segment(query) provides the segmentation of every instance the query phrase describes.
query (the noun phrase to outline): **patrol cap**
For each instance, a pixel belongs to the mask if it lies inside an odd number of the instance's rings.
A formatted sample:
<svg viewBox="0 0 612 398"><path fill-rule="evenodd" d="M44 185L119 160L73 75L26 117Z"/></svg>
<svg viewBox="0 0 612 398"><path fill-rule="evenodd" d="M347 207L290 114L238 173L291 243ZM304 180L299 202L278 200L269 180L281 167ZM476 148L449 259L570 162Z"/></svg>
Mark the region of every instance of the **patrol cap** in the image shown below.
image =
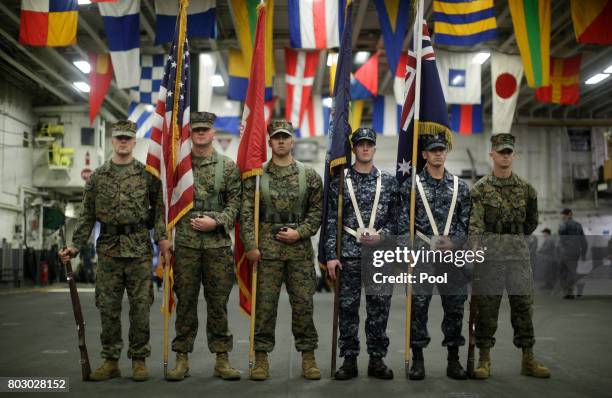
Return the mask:
<svg viewBox="0 0 612 398"><path fill-rule="evenodd" d="M213 128L214 123L216 119L216 115L214 113L206 112L192 112L190 118L190 122L192 130L199 128L204 129L208 129Z"/></svg>
<svg viewBox="0 0 612 398"><path fill-rule="evenodd" d="M294 129L291 123L284 119L277 119L270 122L267 129L270 138L279 133L284 133L293 137L294 135Z"/></svg>
<svg viewBox="0 0 612 398"><path fill-rule="evenodd" d="M492 148L494 151L498 152L502 151L506 149L514 150L515 137L513 135L506 133L502 133L500 134L496 134L491 136L491 140Z"/></svg>
<svg viewBox="0 0 612 398"><path fill-rule="evenodd" d="M135 138L136 136L137 125L133 122L128 120L119 120L112 124L112 137L125 136Z"/></svg>
<svg viewBox="0 0 612 398"><path fill-rule="evenodd" d="M375 146L376 144L377 133L371 128L364 127L366 128L359 128L354 131L351 137L351 142L354 147L359 141L363 140L367 140L371 141Z"/></svg>
<svg viewBox="0 0 612 398"><path fill-rule="evenodd" d="M444 131L441 132L432 132L434 133L422 132L420 134L420 140L421 146L424 151L431 151L437 148L441 148L445 149L450 150L452 146L452 138Z"/></svg>

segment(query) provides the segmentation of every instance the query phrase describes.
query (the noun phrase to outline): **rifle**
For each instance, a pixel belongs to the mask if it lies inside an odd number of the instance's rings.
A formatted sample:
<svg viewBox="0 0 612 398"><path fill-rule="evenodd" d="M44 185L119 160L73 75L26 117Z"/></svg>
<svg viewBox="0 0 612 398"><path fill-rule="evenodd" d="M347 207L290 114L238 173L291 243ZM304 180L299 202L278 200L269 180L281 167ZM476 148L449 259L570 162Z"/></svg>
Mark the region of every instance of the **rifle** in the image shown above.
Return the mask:
<svg viewBox="0 0 612 398"><path fill-rule="evenodd" d="M80 352L80 361L83 381L88 381L90 376L91 370L85 339L85 323L83 317L81 306L70 260L63 264L65 265L66 271L66 277L69 287L71 300L77 329L78 339L78 344ZM67 248L63 227L62 225L59 232L65 250L66 246Z"/></svg>
<svg viewBox="0 0 612 398"><path fill-rule="evenodd" d="M475 365L475 322L477 314L476 296L472 293L470 296L469 313L469 321L468 330L469 334L468 353L466 369L467 369L468 378L473 378Z"/></svg>
<svg viewBox="0 0 612 398"><path fill-rule="evenodd" d="M331 377L334 378L336 372L337 362L338 330L339 316L340 284L341 271L337 267L336 272L336 278L334 282L334 296L332 340L331 359ZM339 260L341 259L342 251L343 210L344 186L344 173L345 165L342 165L337 173L339 183L337 216L336 245L336 253Z"/></svg>

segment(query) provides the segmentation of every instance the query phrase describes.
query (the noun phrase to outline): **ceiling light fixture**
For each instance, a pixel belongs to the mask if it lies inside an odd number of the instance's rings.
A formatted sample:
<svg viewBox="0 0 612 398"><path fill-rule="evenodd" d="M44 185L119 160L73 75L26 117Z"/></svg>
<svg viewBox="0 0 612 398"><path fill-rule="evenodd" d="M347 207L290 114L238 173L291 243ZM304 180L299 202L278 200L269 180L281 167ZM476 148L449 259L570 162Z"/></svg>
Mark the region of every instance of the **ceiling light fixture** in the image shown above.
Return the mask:
<svg viewBox="0 0 612 398"><path fill-rule="evenodd" d="M598 83L606 79L611 75L603 73L599 73L591 77L585 81L585 84L589 85L593 85Z"/></svg>

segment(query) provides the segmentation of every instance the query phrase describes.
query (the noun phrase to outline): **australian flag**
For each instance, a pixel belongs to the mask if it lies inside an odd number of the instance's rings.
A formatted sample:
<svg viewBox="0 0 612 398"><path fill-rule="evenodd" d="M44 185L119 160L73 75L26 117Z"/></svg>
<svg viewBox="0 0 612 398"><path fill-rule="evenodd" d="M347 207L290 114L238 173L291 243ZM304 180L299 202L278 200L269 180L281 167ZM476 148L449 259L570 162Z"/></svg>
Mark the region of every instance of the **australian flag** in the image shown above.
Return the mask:
<svg viewBox="0 0 612 398"><path fill-rule="evenodd" d="M422 31L421 76L419 122L420 130L427 129L443 132L449 129L448 113L435 61L435 57L426 21L423 21ZM413 49L417 46L413 38L408 54L405 79L406 89L406 97L402 109L400 124L400 131L398 143L396 178L402 183L410 176L413 169L412 160L414 125L416 78L416 55ZM417 173L422 167L420 150L416 158L421 160L417 163ZM414 34L414 39L418 35Z"/></svg>
<svg viewBox="0 0 612 398"><path fill-rule="evenodd" d="M330 193L329 189L331 178L339 178L338 173L332 177L332 172L337 165L350 164L350 148L349 139L351 132L349 121L350 88L352 61L352 35L351 20L352 2L347 6L346 19L343 29L340 50L336 72L333 102L329 123L328 142L324 179L323 221L320 232L318 251L318 259L321 264L326 264L327 260L325 254L325 241L328 233L336 233L336 231L326 231L326 223Z"/></svg>

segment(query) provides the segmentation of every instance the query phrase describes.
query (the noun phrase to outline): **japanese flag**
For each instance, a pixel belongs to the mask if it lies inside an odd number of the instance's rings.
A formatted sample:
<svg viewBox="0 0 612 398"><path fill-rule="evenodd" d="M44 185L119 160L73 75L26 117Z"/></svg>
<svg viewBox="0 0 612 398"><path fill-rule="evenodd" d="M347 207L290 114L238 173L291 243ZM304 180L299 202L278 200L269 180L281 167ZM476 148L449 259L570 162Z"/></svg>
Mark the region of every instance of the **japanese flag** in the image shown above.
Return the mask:
<svg viewBox="0 0 612 398"><path fill-rule="evenodd" d="M517 101L520 84L523 74L523 67L519 55L507 55L493 52L491 58L492 98L492 134L510 133L512 123Z"/></svg>

